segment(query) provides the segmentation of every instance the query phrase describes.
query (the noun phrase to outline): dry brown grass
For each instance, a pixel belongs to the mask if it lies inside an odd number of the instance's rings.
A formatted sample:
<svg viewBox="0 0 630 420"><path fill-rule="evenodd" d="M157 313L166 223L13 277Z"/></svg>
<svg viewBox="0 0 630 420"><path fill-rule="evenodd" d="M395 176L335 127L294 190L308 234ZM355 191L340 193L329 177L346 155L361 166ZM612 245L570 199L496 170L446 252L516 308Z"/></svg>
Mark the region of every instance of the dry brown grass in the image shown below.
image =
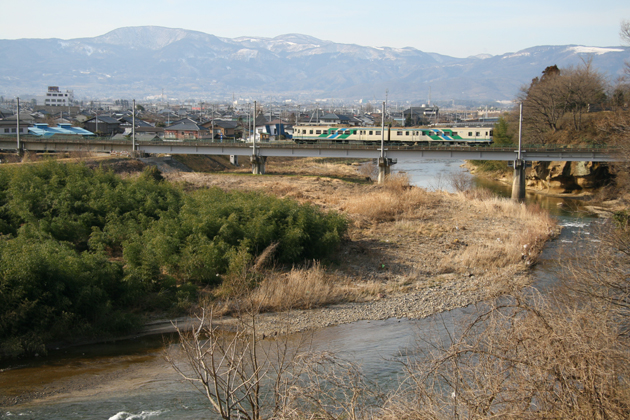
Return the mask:
<svg viewBox="0 0 630 420"><path fill-rule="evenodd" d="M270 273L252 293L249 297L255 306L264 311L282 311L292 309L311 309L344 300L347 295L344 281L333 273L329 273L318 263L314 263L310 268L294 268L289 272L284 274L278 273Z"/></svg>
<svg viewBox="0 0 630 420"><path fill-rule="evenodd" d="M342 209L353 215L361 216L373 222L379 222L392 221L401 217L410 218L417 217L423 214L423 210L433 197L426 191L422 189L409 186L409 177L405 174L397 174L388 177L384 185L377 189L372 188L362 193L346 197ZM433 201L432 205L437 204Z"/></svg>
<svg viewBox="0 0 630 420"><path fill-rule="evenodd" d="M468 194L460 194L458 198L466 201L481 214L494 220L509 219L513 224L517 224L518 228L506 230L503 223L489 224L477 233L476 241L461 251L450 255L443 263L461 267L469 267L473 266L482 267L487 270L495 270L521 263L531 265L539 254L545 242L552 237L555 232L555 222L548 214L536 206L531 206L496 197L482 200L476 199L470 200Z"/></svg>
<svg viewBox="0 0 630 420"><path fill-rule="evenodd" d="M359 161L335 158L285 158L277 157L275 158L268 158L266 166L266 174L273 174L301 175L314 176L321 176L351 179L360 179L365 177L357 171Z"/></svg>
<svg viewBox="0 0 630 420"><path fill-rule="evenodd" d="M514 419L627 419L629 412L627 402L630 396L628 379L627 350L615 337L615 332L600 313L582 309L552 309L536 303L530 304L516 301L510 305L494 306L471 322L460 339L451 343L432 343L423 347L435 349L424 353L408 366L407 388L401 388L385 408L386 415L380 418L414 420L463 418L468 419L494 418Z"/></svg>
<svg viewBox="0 0 630 420"><path fill-rule="evenodd" d="M322 305L326 302L371 300L390 295L441 285L441 276L455 276L449 280L465 282L476 285L499 281L513 283L534 263L544 243L553 233L554 222L538 208L513 203L509 200L497 199L484 191L468 190L456 194L428 191L410 185L405 175L391 176L385 185L348 183L338 179L292 176L262 176L182 173L167 177L185 182L188 188L201 188L215 186L227 190L233 189L262 191L345 213L351 222L347 240L333 257L338 273L331 274L321 286L313 287L314 295L325 295L325 299L314 298L303 291L300 298L294 297L296 307ZM264 276L276 278L267 282L264 294L280 296L294 292L271 292L276 287L280 290L288 289L286 273L276 272ZM296 269L291 280L297 282L309 282L318 276ZM273 302L268 308L281 307Z"/></svg>

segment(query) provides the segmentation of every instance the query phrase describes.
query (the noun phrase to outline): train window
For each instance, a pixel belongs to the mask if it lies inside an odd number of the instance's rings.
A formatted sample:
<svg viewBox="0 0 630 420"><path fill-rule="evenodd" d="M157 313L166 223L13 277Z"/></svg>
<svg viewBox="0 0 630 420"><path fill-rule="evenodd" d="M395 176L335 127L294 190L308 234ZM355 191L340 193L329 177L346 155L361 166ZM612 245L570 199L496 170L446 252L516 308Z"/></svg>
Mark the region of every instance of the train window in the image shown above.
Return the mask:
<svg viewBox="0 0 630 420"><path fill-rule="evenodd" d="M452 136L457 136L458 134L458 133L453 131L452 134Z"/></svg>
<svg viewBox="0 0 630 420"><path fill-rule="evenodd" d="M397 131L397 135L400 136L404 135L403 134L402 131Z"/></svg>
<svg viewBox="0 0 630 420"><path fill-rule="evenodd" d="M331 130L330 133L332 135L336 134L336 131L335 130Z"/></svg>
<svg viewBox="0 0 630 420"><path fill-rule="evenodd" d="M357 134L357 130L353 130L352 133L353 134Z"/></svg>
<svg viewBox="0 0 630 420"><path fill-rule="evenodd" d="M410 132L408 131L407 130L405 134L408 136L409 136Z"/></svg>
<svg viewBox="0 0 630 420"><path fill-rule="evenodd" d="M369 135L373 135L373 131L369 131Z"/></svg>
<svg viewBox="0 0 630 420"><path fill-rule="evenodd" d="M490 136L493 136L493 130L490 131Z"/></svg>
<svg viewBox="0 0 630 420"><path fill-rule="evenodd" d="M316 134L321 134L321 130L316 130Z"/></svg>
<svg viewBox="0 0 630 420"><path fill-rule="evenodd" d="M480 132L476 132L475 136L480 136Z"/></svg>
<svg viewBox="0 0 630 420"><path fill-rule="evenodd" d="M313 134L313 130L310 130L309 134Z"/></svg>
<svg viewBox="0 0 630 420"><path fill-rule="evenodd" d="M486 132L485 135L488 136L488 132Z"/></svg>
<svg viewBox="0 0 630 420"><path fill-rule="evenodd" d="M375 134L377 135L381 135L381 131L376 131Z"/></svg>
<svg viewBox="0 0 630 420"><path fill-rule="evenodd" d="M472 132L468 132L468 136L471 137L472 137L473 132L472 134Z"/></svg>

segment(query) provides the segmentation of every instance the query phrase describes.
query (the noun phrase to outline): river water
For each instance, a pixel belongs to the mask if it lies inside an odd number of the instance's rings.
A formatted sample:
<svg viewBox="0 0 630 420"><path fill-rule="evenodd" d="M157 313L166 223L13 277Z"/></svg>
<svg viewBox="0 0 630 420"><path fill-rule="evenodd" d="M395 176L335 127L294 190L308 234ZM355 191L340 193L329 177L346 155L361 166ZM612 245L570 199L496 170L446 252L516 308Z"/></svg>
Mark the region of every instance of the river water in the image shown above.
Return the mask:
<svg viewBox="0 0 630 420"><path fill-rule="evenodd" d="M0 408L0 418L39 419L208 419L213 418L202 395L182 380L163 359L165 345L162 337L143 337L123 342L86 346L54 351L45 359L36 359L0 372L0 392L10 396L24 387L54 384L57 379L65 379L74 392L52 395L24 404ZM400 354L418 345L419 337L425 339L431 335L444 339L457 329L463 319L474 314L475 307L467 307L436 315L422 320L392 319L381 321L365 321L320 329L313 337L314 349L331 351L343 358L359 363L367 376L383 385L394 384L403 371ZM534 286L544 290L556 281L558 269L558 256L571 257L585 253L587 248L596 242L595 235L600 221L579 210L579 206L574 201L528 194L527 201L537 203L554 215L563 229L559 237L547 245L534 271L535 281ZM395 170L407 172L413 184L430 189L452 189L448 179L453 175L470 176L461 166L464 162L450 161L399 161ZM476 185L488 188L501 195L509 195L511 188L473 178ZM107 386L93 387L102 382ZM79 386L72 382L78 377Z"/></svg>

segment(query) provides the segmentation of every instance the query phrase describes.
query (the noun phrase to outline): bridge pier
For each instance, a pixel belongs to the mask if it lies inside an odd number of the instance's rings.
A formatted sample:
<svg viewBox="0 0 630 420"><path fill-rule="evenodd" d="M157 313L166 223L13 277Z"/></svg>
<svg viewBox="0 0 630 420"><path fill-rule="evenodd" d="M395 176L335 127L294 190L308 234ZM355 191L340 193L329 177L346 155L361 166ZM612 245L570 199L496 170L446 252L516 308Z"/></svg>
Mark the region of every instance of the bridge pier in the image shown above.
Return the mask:
<svg viewBox="0 0 630 420"><path fill-rule="evenodd" d="M397 159L383 158L379 158L378 161L379 170L378 177L378 184L383 184L387 178L391 173L391 166L396 163L397 163Z"/></svg>
<svg viewBox="0 0 630 420"><path fill-rule="evenodd" d="M236 155L230 155L230 163L234 166L238 166L238 156Z"/></svg>
<svg viewBox="0 0 630 420"><path fill-rule="evenodd" d="M378 184L383 184L387 178L391 173L391 168L389 163L389 159L385 158L379 158L378 161L379 172L378 173Z"/></svg>
<svg viewBox="0 0 630 420"><path fill-rule="evenodd" d="M526 163L523 159L518 159L514 161L514 170L512 192L511 196L512 200L521 202L525 199L526 185L526 177L525 175Z"/></svg>
<svg viewBox="0 0 630 420"><path fill-rule="evenodd" d="M251 156L252 172L254 174L264 174L265 172L266 156Z"/></svg>

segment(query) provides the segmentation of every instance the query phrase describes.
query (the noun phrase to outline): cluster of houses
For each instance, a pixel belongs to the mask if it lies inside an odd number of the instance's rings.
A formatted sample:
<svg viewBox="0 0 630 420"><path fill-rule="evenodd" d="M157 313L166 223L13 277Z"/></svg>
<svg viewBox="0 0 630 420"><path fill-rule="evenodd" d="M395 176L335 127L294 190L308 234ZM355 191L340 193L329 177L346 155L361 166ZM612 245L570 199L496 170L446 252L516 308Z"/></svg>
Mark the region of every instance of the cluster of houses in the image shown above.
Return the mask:
<svg viewBox="0 0 630 420"><path fill-rule="evenodd" d="M134 119L131 111L110 111L95 107L82 110L76 107L60 105L39 108L33 103L30 111L28 105L21 107L19 122L14 112L0 105L0 135L16 135L19 129L19 134L48 137L58 134L63 135L78 135L89 138L104 137L115 139L129 139L134 132L137 141L186 141L195 140L233 141L239 139L250 141L253 136L258 140L283 140L292 138L294 124L304 123L328 125L369 126L381 123L381 113L355 113L351 115L318 110L280 115L271 112L258 114L252 124L249 112L245 110L239 111L232 108L213 111L210 119L207 114L184 109L163 109L158 112L146 112L141 106ZM388 119L397 125L413 125L426 124L438 119L438 107L410 107L404 111L389 114Z"/></svg>
<svg viewBox="0 0 630 420"><path fill-rule="evenodd" d="M58 134L67 135L80 135L86 137L105 137L115 139L128 139L135 130L136 140L176 140L236 139L238 133L238 122L222 120L199 121L190 117L186 117L170 122L168 126L158 118L152 115L153 122L144 121L140 116L133 117L130 112L112 113L89 111L80 112L74 115L70 115L66 111L53 114L39 111L30 112L21 109L18 129L18 116L10 110L5 108L0 108L0 135L30 135L48 137Z"/></svg>

